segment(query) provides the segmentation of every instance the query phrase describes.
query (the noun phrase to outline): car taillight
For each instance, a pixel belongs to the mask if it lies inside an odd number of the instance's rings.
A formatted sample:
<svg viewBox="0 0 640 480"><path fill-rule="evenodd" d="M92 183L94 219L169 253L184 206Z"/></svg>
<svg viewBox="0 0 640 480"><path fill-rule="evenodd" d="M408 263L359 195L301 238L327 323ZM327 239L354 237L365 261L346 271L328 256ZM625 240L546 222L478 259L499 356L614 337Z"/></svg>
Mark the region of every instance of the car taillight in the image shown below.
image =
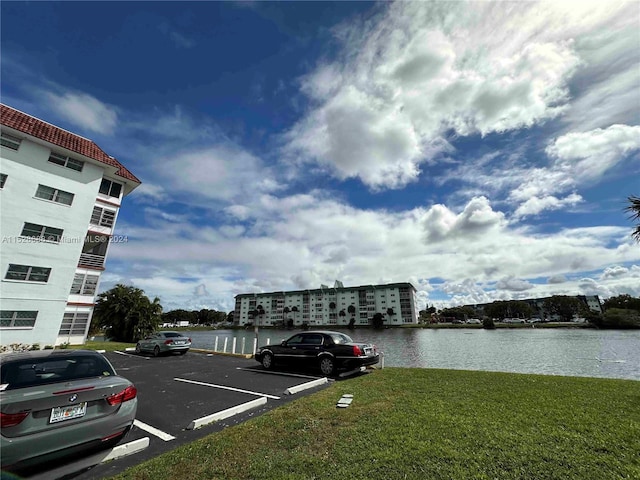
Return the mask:
<svg viewBox="0 0 640 480"><path fill-rule="evenodd" d="M188 338L188 342L191 343L192 342L191 338Z"/></svg>
<svg viewBox="0 0 640 480"><path fill-rule="evenodd" d="M31 412L18 412L20 413L8 414L4 413L0 413L0 424L1 428L6 428L15 426L22 422L29 414Z"/></svg>
<svg viewBox="0 0 640 480"><path fill-rule="evenodd" d="M169 339L167 340L165 340L164 344L169 345L173 343L173 340Z"/></svg>
<svg viewBox="0 0 640 480"><path fill-rule="evenodd" d="M353 347L353 354L354 356L358 356L362 355L362 351L359 346L355 345Z"/></svg>
<svg viewBox="0 0 640 480"><path fill-rule="evenodd" d="M121 392L117 394L112 395L106 398L106 401L112 406L118 405L127 401L134 399L137 395L137 390L135 386L130 386Z"/></svg>

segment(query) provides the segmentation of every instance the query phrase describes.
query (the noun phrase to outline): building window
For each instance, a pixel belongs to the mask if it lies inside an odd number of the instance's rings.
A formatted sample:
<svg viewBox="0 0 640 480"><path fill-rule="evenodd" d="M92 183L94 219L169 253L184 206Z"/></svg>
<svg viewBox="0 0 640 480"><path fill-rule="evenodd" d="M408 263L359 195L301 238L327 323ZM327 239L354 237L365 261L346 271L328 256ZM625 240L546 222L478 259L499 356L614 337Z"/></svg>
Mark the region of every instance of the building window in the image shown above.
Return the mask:
<svg viewBox="0 0 640 480"><path fill-rule="evenodd" d="M74 194L43 185L39 185L36 192L35 197L67 205L71 205L73 201Z"/></svg>
<svg viewBox="0 0 640 480"><path fill-rule="evenodd" d="M107 227L112 227L114 223L115 219L116 212L112 210L105 209L95 206L91 218L90 223L94 225L102 226Z"/></svg>
<svg viewBox="0 0 640 480"><path fill-rule="evenodd" d="M107 179L103 179L100 186L99 193L113 197L119 198L120 196L122 185L111 181Z"/></svg>
<svg viewBox="0 0 640 480"><path fill-rule="evenodd" d="M13 264L9 264L9 267L5 279L12 280L38 282L47 283L51 270L51 268Z"/></svg>
<svg viewBox="0 0 640 480"><path fill-rule="evenodd" d="M34 328L38 312L36 311L14 311L2 310L0 313L0 328L25 327Z"/></svg>
<svg viewBox="0 0 640 480"><path fill-rule="evenodd" d="M0 189L4 188L4 186L8 177L8 175L6 174L0 174Z"/></svg>
<svg viewBox="0 0 640 480"><path fill-rule="evenodd" d="M49 162L74 170L80 172L83 170L84 162L73 158L52 152L48 160Z"/></svg>
<svg viewBox="0 0 640 480"><path fill-rule="evenodd" d="M21 139L17 137L2 132L0 138L0 142L2 146L15 150L19 150L18 149L21 143Z"/></svg>
<svg viewBox="0 0 640 480"><path fill-rule="evenodd" d="M87 295L93 295L95 294L99 276L97 275L81 274L75 274L71 289L70 294Z"/></svg>
<svg viewBox="0 0 640 480"><path fill-rule="evenodd" d="M64 314L64 315L61 327L58 335L83 335L85 334L89 319L89 313L68 312Z"/></svg>
<svg viewBox="0 0 640 480"><path fill-rule="evenodd" d="M20 236L27 237L34 237L39 238L43 240L52 242L59 243L63 234L63 229L61 229L25 222L23 229Z"/></svg>

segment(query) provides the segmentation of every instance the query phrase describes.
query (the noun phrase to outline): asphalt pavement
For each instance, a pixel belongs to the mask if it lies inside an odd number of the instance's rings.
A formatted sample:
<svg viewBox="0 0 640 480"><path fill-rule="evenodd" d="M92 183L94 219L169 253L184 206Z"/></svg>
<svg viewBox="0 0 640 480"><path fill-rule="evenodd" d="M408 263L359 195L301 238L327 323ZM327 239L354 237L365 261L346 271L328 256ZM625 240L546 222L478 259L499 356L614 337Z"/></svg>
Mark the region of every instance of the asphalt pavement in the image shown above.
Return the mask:
<svg viewBox="0 0 640 480"><path fill-rule="evenodd" d="M99 479L115 475L126 469L187 443L238 424L302 396L312 393L328 385L323 378L313 374L278 372L265 372L255 360L220 355L190 352L185 355L174 355L155 357L126 352L106 352L106 356L115 368L117 373L131 380L138 389L138 407L135 426L127 437L115 450L140 449L134 453L95 465L85 465L94 461L92 457L74 458L73 462L49 464L28 474L34 480L75 479L80 480ZM284 391L314 381L321 384L303 390L293 395L288 395ZM203 422L207 424L197 428L192 428ZM222 420L207 422L221 416Z"/></svg>

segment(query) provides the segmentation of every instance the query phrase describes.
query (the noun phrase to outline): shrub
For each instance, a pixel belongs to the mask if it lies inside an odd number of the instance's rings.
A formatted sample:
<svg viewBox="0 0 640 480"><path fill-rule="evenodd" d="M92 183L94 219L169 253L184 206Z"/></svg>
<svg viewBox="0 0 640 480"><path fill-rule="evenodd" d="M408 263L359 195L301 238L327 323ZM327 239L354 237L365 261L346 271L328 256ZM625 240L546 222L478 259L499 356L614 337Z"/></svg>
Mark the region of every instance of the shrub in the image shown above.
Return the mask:
<svg viewBox="0 0 640 480"><path fill-rule="evenodd" d="M488 329L496 329L495 324L492 318L488 317L484 317L483 320L483 328Z"/></svg>

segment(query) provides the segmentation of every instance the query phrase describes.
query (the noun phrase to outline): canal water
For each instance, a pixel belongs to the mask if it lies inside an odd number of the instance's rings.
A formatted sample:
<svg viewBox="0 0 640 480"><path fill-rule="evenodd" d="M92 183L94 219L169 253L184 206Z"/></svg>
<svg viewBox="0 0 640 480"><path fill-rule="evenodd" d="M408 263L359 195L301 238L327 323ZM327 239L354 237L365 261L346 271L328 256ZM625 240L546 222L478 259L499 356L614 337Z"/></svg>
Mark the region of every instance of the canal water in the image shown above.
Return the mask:
<svg viewBox="0 0 640 480"><path fill-rule="evenodd" d="M476 370L575 376L602 377L640 380L640 330L550 329L541 328L523 329L398 329L381 330L359 329L344 332L359 342L374 343L384 354L385 366ZM231 351L232 339L236 337L236 352L240 351L244 337L245 353L252 353L254 330L212 330L208 331L188 331L195 348L213 349L218 337L218 350L222 351L225 337L227 341L227 352ZM278 342L294 334L296 330L261 329L259 333L259 345Z"/></svg>

